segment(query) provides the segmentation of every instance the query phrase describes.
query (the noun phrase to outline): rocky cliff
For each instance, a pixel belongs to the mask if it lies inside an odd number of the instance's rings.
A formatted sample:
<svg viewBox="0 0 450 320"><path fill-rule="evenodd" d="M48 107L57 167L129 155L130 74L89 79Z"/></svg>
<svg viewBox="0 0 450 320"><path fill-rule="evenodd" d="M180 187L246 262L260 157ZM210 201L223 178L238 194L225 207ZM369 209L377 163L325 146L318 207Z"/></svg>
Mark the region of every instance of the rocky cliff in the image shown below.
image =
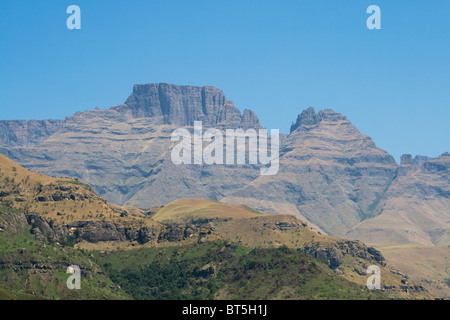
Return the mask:
<svg viewBox="0 0 450 320"><path fill-rule="evenodd" d="M223 92L215 87L207 86L201 87L177 85L166 83L160 83L158 84L152 84L134 85L132 94L127 99L124 104L109 109L105 112L112 114L117 113L117 119L124 119L151 118L154 125L161 125L192 126L195 121L202 121L204 126L208 127L227 128L260 128L260 123L253 111L246 109L243 114L236 108L232 102L227 100Z"/></svg>
<svg viewBox="0 0 450 320"><path fill-rule="evenodd" d="M63 120L28 120L30 121L22 120L0 120L0 145L17 146L29 146L36 145L41 143L50 136L57 132L60 129L64 122Z"/></svg>
<svg viewBox="0 0 450 320"><path fill-rule="evenodd" d="M450 245L450 156L447 152L436 158L420 156L402 155L401 164L396 170L395 178L378 202L376 210L381 213L372 219L362 222L349 232L348 236L379 244L393 244L402 245L414 243L419 245L434 246L432 245L446 246Z"/></svg>
<svg viewBox="0 0 450 320"><path fill-rule="evenodd" d="M290 135L285 139L280 152L280 169L277 175L268 177L258 177L251 183L240 189L231 191L224 200L231 203L244 201L248 204L266 212L275 212L280 208L298 216L302 216L330 234L343 236L361 221L378 215L380 212L376 210L379 198L394 177L397 166L396 162L387 152L376 147L371 138L360 133L346 117L329 109L317 112L311 107L299 114L296 122L292 124Z"/></svg>

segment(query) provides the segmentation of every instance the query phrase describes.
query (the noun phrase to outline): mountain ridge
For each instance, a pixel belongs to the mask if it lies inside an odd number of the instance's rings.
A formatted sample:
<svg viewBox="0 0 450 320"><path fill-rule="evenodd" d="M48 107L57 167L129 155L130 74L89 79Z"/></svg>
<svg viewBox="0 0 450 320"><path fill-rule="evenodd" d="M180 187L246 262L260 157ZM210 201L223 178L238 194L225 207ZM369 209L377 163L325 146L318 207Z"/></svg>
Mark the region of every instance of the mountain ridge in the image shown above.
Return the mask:
<svg viewBox="0 0 450 320"><path fill-rule="evenodd" d="M266 213L275 212L294 215L325 234L363 240L369 244L378 245L389 250L393 246L407 250L408 246L428 246L430 253L436 246L445 251L449 243L450 205L448 152L437 158L403 155L399 165L388 152L377 147L373 140L359 131L345 116L330 109L315 111L312 106L301 112L292 124L290 134L283 137L280 152L280 170L276 176L259 176L259 165L203 165L177 166L171 161L170 150L173 146L169 136L179 126L192 130L189 120L202 120L205 129L212 125L217 128L259 126L259 121L248 112L241 113L228 101L220 90L212 87L198 87L163 84L136 85L126 103L109 109L80 112L66 118L60 128L58 123L50 124L51 128L59 128L51 135L44 125L35 127L44 132L35 134L36 139L24 139L24 129L11 129L11 133L4 133L9 127L0 122L0 131L8 137L0 142L0 152L28 168L54 176L70 176L88 183L110 202L147 208L164 205L181 198L206 198L232 204L244 204ZM440 270L438 282L450 276L447 271Z"/></svg>
<svg viewBox="0 0 450 320"><path fill-rule="evenodd" d="M0 154L0 243L2 247L0 251L0 292L7 297L21 296L25 298L58 297L70 298L81 296L83 292L71 292L62 285L61 273L69 264L78 263L89 277L81 279L90 291L86 298L99 298L102 294L115 299L127 299L138 288L126 286L126 292L122 291L121 286L129 284L126 279L143 277L139 270L127 270L128 277L124 279L110 268L112 264L120 268L110 254L127 255L127 262L135 255L141 256L133 264L141 264L142 258L148 260L148 252L157 257L163 255L167 250L174 251L172 263L180 263L179 251L184 251L183 255L191 255L195 251L207 249L212 254L204 253L195 258L203 260L206 267L201 265L191 270L183 268L185 276L207 278L220 268L226 275L227 283L236 275L233 268L228 270L221 257L227 261L232 258L229 254L234 252L241 257L236 263L243 263L251 267L244 270L279 272L286 269L286 263L295 262L290 269L291 276L298 278L310 274L305 280L323 284L323 278L356 290L369 298L388 299L396 298L413 299L422 298L429 299L434 297L421 286L408 282L405 275L399 275L391 266L387 266L381 253L373 247L369 247L358 241L349 241L319 234L310 229L306 224L291 215L263 214L241 205L230 205L204 199L181 199L147 213L139 209L112 206L96 195L90 187L75 180L50 177L29 171ZM382 289L372 293L364 288L366 276L365 269L368 264L379 266L383 272ZM339 293L338 287L325 287L313 289L315 298L332 296L353 297L353 293ZM255 263L252 257L264 258L268 252L279 256L280 266L267 265L264 261ZM281 286L269 283L264 297L277 290L285 291L293 286L290 281ZM222 290L211 290L210 299L227 292L228 297L236 296L236 292L227 290L227 285L223 284ZM161 269L152 261L145 266L151 270L171 270L168 266ZM32 284L44 280L47 286L37 286ZM259 286L258 282L254 280L246 283L251 286ZM253 290L240 293L251 298ZM169 277L176 282L183 281L183 277L173 279L173 274ZM297 294L305 294L310 291L296 290ZM155 298L147 293L144 298ZM100 280L102 285L95 289ZM149 281L158 276L152 275Z"/></svg>

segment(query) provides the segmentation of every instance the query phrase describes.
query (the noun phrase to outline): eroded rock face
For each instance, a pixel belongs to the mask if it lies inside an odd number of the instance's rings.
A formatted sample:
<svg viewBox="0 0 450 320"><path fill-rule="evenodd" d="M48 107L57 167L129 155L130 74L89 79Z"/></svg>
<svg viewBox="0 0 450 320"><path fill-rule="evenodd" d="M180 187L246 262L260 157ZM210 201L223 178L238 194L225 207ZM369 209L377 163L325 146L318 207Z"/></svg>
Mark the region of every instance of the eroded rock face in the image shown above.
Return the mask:
<svg viewBox="0 0 450 320"><path fill-rule="evenodd" d="M223 92L217 88L209 86L201 87L176 85L167 83L153 84L135 85L132 93L123 105L111 108L113 110L128 115L134 118L154 118L156 124L170 124L182 126L192 126L194 121L202 121L204 126L213 127L240 128L252 128L256 129L260 128L259 120L253 112L249 110L245 110L243 116L238 109L234 107L233 103L227 100Z"/></svg>
<svg viewBox="0 0 450 320"><path fill-rule="evenodd" d="M60 129L64 122L64 120L28 120L30 121L22 120L0 120L0 145L19 146L27 146L36 145L42 142Z"/></svg>
<svg viewBox="0 0 450 320"><path fill-rule="evenodd" d="M445 153L438 157L434 158L422 156L413 157L409 155L403 155L401 163L396 170L395 178L386 190L377 205L377 209L381 214L374 219L363 221L356 226L346 235L352 238L356 238L362 241L379 245L406 244L411 243L430 246L449 246L450 242L448 235L450 231L450 158ZM397 221L393 225L392 221Z"/></svg>
<svg viewBox="0 0 450 320"><path fill-rule="evenodd" d="M31 233L34 234L36 239L40 241L51 241L55 242L66 243L71 235L77 241L84 240L93 243L105 241L137 241L143 244L155 240L157 230L147 227L142 227L124 226L108 221L75 221L68 224L55 225L44 217L36 214L28 214L26 220L31 226Z"/></svg>
<svg viewBox="0 0 450 320"><path fill-rule="evenodd" d="M330 268L335 269L341 265L343 256L348 255L364 259L372 260L384 266L385 264L385 260L380 251L372 247L369 248L359 241L351 241L344 240L331 243L319 242L310 242L297 250L300 251L320 260L326 261Z"/></svg>
<svg viewBox="0 0 450 320"><path fill-rule="evenodd" d="M335 112L331 109L320 110L317 114L312 106L308 108L298 115L296 122L292 123L290 131L291 133L296 130L310 130L310 127L318 125L322 121L331 121L335 122L340 121L347 121L347 118L343 115Z"/></svg>
<svg viewBox="0 0 450 320"><path fill-rule="evenodd" d="M280 222L276 222L275 225L279 230L284 231L288 230L297 229L299 228L299 224L289 222L285 222L281 221Z"/></svg>
<svg viewBox="0 0 450 320"><path fill-rule="evenodd" d="M75 241L80 241L84 240L92 243L112 241L136 241L142 244L156 240L173 242L178 241L195 236L203 235L214 231L214 225L211 221L200 226L192 225L188 226L175 224L170 224L162 225L162 230L155 227L124 225L108 221L74 221L68 224L55 225L44 217L36 214L29 214L26 221L31 225L31 233L34 234L36 239L40 241L51 241L65 243L69 240L69 237L73 237Z"/></svg>
<svg viewBox="0 0 450 320"><path fill-rule="evenodd" d="M151 228L147 227L142 227L138 232L137 242L138 240L141 244L153 241L156 238L157 234L155 230Z"/></svg>
<svg viewBox="0 0 450 320"><path fill-rule="evenodd" d="M166 240L171 242L175 241L179 241L184 239L185 235L183 226L179 225L168 225L165 230L160 233L159 237L159 241L161 241Z"/></svg>
<svg viewBox="0 0 450 320"><path fill-rule="evenodd" d="M77 238L80 240L84 240L95 243L102 241L122 241L126 240L125 230L117 225L109 221L81 221L69 224L68 227L71 228L76 228L77 232Z"/></svg>
<svg viewBox="0 0 450 320"><path fill-rule="evenodd" d="M0 232L7 231L8 231L14 234L19 234L23 233L27 224L27 221L24 214L20 213L8 212L10 211L4 210L0 210Z"/></svg>
<svg viewBox="0 0 450 320"><path fill-rule="evenodd" d="M36 239L40 241L54 241L64 243L68 240L69 232L67 225L54 225L50 222L44 217L36 214L30 214L25 217L31 226L30 232L35 235Z"/></svg>

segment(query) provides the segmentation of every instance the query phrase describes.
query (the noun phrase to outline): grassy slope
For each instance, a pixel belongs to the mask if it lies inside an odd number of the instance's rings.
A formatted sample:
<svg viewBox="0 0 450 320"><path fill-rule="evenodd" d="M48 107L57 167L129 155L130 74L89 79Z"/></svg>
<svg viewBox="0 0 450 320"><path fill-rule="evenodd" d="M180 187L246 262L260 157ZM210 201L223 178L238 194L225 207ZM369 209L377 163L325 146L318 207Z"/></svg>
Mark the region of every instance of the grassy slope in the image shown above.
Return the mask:
<svg viewBox="0 0 450 320"><path fill-rule="evenodd" d="M334 274L326 265L301 253L285 247L278 248L252 249L237 245L227 244L223 241L206 243L199 245L168 247L163 249L159 248L150 248L105 254L93 253L98 265L103 265L112 279L136 299L379 299L388 298L385 294L369 290Z"/></svg>
<svg viewBox="0 0 450 320"><path fill-rule="evenodd" d="M408 275L411 279L427 288L438 296L450 299L450 285L444 281L450 278L450 248L446 247L409 245L403 245L401 246L390 246L382 247L383 252L387 260L397 267L400 270Z"/></svg>
<svg viewBox="0 0 450 320"><path fill-rule="evenodd" d="M63 247L51 243L44 244L35 240L27 229L24 234L14 235L7 232L0 233L0 299L57 299L101 299L105 297L112 299L130 299L129 295L118 289L110 279L104 275L101 269L87 253L67 246ZM69 276L66 272L67 267L72 264L80 266L81 272L81 290L69 290L66 286L66 282Z"/></svg>
<svg viewBox="0 0 450 320"><path fill-rule="evenodd" d="M319 234L293 216L289 215L269 214L261 214L245 206L237 205L229 205L214 201L202 199L181 199L175 201L159 210L150 219L170 224L189 225L195 220L210 219L214 225L214 233L204 236L208 242L221 241L227 241L248 248L260 248L264 249L277 248L283 246L294 249L312 241L327 243L332 243L341 239ZM148 247L142 250L174 250L180 247L191 246L197 243L197 236L183 240L174 242L165 241L149 243L143 246L133 246L129 244L126 246L121 243L109 243L93 244L81 243L80 247L95 251L119 251L132 248L131 253L122 253L129 256L128 260L139 265L141 258L137 258L140 254L139 248ZM365 273L367 266L376 263L368 260L346 256L339 268L345 273L340 277L363 287L368 277ZM382 274L382 285L393 286L400 286L402 277L391 273L388 268L380 266ZM411 299L412 298L430 298L427 294L412 296L406 293L396 292L391 297ZM289 230L280 230L276 225L281 222L297 226ZM335 274L329 269L328 272ZM121 252L116 252L120 256Z"/></svg>
<svg viewBox="0 0 450 320"><path fill-rule="evenodd" d="M246 206L240 205L225 205L222 203L216 201L201 199L179 199L181 200L176 200L165 206L152 217L155 221L185 222L194 219L203 218L210 219L218 217L222 219L233 218L249 218L263 215L262 214Z"/></svg>
<svg viewBox="0 0 450 320"><path fill-rule="evenodd" d="M157 224L154 220L144 219L144 211L137 208L126 208L106 203L104 199L97 195L90 186L69 178L56 178L33 172L28 170L6 157L0 154L0 191L5 191L9 194L0 197L0 202L9 205L13 208L25 212L30 212L39 214L52 221L56 224L67 223L74 221L87 221L106 220L125 225L144 225L153 226ZM62 197L64 199L57 201L52 200L55 195ZM122 212L128 212L124 216Z"/></svg>
<svg viewBox="0 0 450 320"><path fill-rule="evenodd" d="M198 219L209 219L214 222L215 230L214 234L221 238L229 241L238 242L247 247L277 247L283 245L293 248L299 247L305 243L313 240L327 242L335 240L335 238L319 234L292 215L268 214L263 214L246 206L226 204L216 201L201 199L179 199L165 206L154 215L151 219L160 222L182 224L189 224ZM292 230L286 230L282 231L275 225L281 222L290 223L299 227Z"/></svg>

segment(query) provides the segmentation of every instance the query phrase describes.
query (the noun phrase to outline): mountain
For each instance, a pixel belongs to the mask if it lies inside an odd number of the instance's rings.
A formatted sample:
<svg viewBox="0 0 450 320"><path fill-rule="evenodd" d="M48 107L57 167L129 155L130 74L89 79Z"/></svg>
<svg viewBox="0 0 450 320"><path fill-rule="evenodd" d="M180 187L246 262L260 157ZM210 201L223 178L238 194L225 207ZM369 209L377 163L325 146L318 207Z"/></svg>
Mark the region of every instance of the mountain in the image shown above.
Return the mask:
<svg viewBox="0 0 450 320"><path fill-rule="evenodd" d="M316 225L329 234L343 236L361 221L377 215L376 206L381 194L394 178L397 165L392 157L386 152L376 147L370 137L361 134L344 116L329 109L317 113L311 107L301 113L293 124L289 136L285 139L280 151L280 170L276 176L260 176L244 187L230 192L223 201L236 203L244 200L248 205L267 212L290 204L289 213L299 214Z"/></svg>
<svg viewBox="0 0 450 320"><path fill-rule="evenodd" d="M124 104L110 109L80 112L66 118L60 125L59 129L39 144L21 145L6 143L0 147L0 152L30 169L54 176L67 176L79 179L93 186L96 191L110 201L122 205L134 205L143 208L166 204L181 197L204 197L212 199L220 199L227 189L240 187L259 176L259 169L253 165L235 166L175 166L170 157L170 151L174 144L170 139L172 132L180 126L192 126L194 120L202 120L205 128L212 126L216 128L260 128L259 121L252 111L247 110L242 114L228 101L220 90L212 87L203 87L181 86L166 84L135 85L133 92ZM0 122L1 135L12 137L19 134Z"/></svg>
<svg viewBox="0 0 450 320"><path fill-rule="evenodd" d="M220 90L210 87L196 87L165 84L134 85L133 92L124 104L110 109L80 112L66 119L58 131L38 145L24 146L0 146L0 152L17 161L28 168L50 175L75 177L91 185L101 195L110 201L122 205L132 205L144 208L166 204L179 198L203 198L248 204L256 209L266 212L282 212L294 214L330 234L344 236L354 225L367 218L376 215L374 209L379 196L394 177L397 165L391 156L376 147L369 137L363 135L343 116L331 110L320 111L316 114L313 108L306 109L292 126L290 134L284 138L280 152L281 169L277 175L270 177L260 176L259 165L199 165L175 166L170 157L170 151L174 144L169 137L177 126L192 126L193 120L202 120L205 129L211 126L221 128L260 128L259 122L253 112L245 111L243 115L228 101Z"/></svg>
<svg viewBox="0 0 450 320"><path fill-rule="evenodd" d="M260 176L260 164L228 165L175 165L171 159L171 151L175 143L170 140L173 131L178 128L192 129L193 121L203 121L203 128L261 129L258 117L251 111L240 112L218 88L182 86L163 83L157 84L135 85L129 98L122 104L108 109L79 112L62 120L26 121L0 121L0 152L29 169L56 177L71 177L88 184L102 197L115 204L149 209L156 206L164 206L181 198L200 198L218 200L224 203L246 205L261 212L293 215L315 230L325 234L363 241L385 252L387 259L405 270L417 281L424 285L432 284L441 296L450 296L450 288L444 283L450 276L448 269L450 210L449 198L448 153L436 158L404 156L400 165L385 151L377 147L371 138L361 133L345 116L330 109L316 111L311 107L301 112L292 124L290 133L281 137L279 172L273 176ZM419 253L424 255L423 264L417 257Z"/></svg>
<svg viewBox="0 0 450 320"><path fill-rule="evenodd" d="M395 244L400 245L413 243L428 246L450 246L450 155L447 153L435 158L416 156L413 160L411 155L403 155L401 164L396 170L396 177L379 202L377 210L382 213L371 219L358 223L348 235L360 239L381 244Z"/></svg>
<svg viewBox="0 0 450 320"><path fill-rule="evenodd" d="M396 171L396 177L378 203L377 210L382 213L371 219L365 220L358 224L348 233L346 237L360 240L375 246L381 250L388 260L404 272L409 274L413 280L425 285L438 295L449 297L449 286L445 279L450 279L449 269L450 263L450 189L449 180L450 156L447 152L436 158L417 156L413 159L411 155L403 155L401 164Z"/></svg>
<svg viewBox="0 0 450 320"><path fill-rule="evenodd" d="M29 171L0 154L0 244L0 298L29 299L107 299L154 299L195 298L296 298L385 299L396 298L415 299L419 298L430 299L435 297L386 264L385 259L379 251L360 242L331 237L317 233L292 215L263 214L243 205L232 205L204 199L182 199L146 212L136 208L109 205L88 186L76 180L50 177ZM64 271L71 264L79 265L83 269L82 291L71 291L64 287ZM382 274L382 290L372 292L364 287L367 276L365 271L368 265L378 265ZM256 291L255 286L260 286L259 279L268 272L279 276ZM180 284L192 279L192 292ZM303 285L300 289L292 283L293 278ZM203 291L205 281L209 290ZM121 262L125 255L127 263ZM129 262L133 268L127 268Z"/></svg>
<svg viewBox="0 0 450 320"><path fill-rule="evenodd" d="M108 111L116 111L121 117L130 118L152 118L155 124L170 124L180 126L192 126L194 121L202 121L205 126L221 128L260 128L259 120L251 110L245 110L243 114L236 108L232 102L226 100L224 93L220 90L214 87L209 86L201 87L176 85L167 83L156 84L134 85L133 91L124 104L112 108Z"/></svg>

